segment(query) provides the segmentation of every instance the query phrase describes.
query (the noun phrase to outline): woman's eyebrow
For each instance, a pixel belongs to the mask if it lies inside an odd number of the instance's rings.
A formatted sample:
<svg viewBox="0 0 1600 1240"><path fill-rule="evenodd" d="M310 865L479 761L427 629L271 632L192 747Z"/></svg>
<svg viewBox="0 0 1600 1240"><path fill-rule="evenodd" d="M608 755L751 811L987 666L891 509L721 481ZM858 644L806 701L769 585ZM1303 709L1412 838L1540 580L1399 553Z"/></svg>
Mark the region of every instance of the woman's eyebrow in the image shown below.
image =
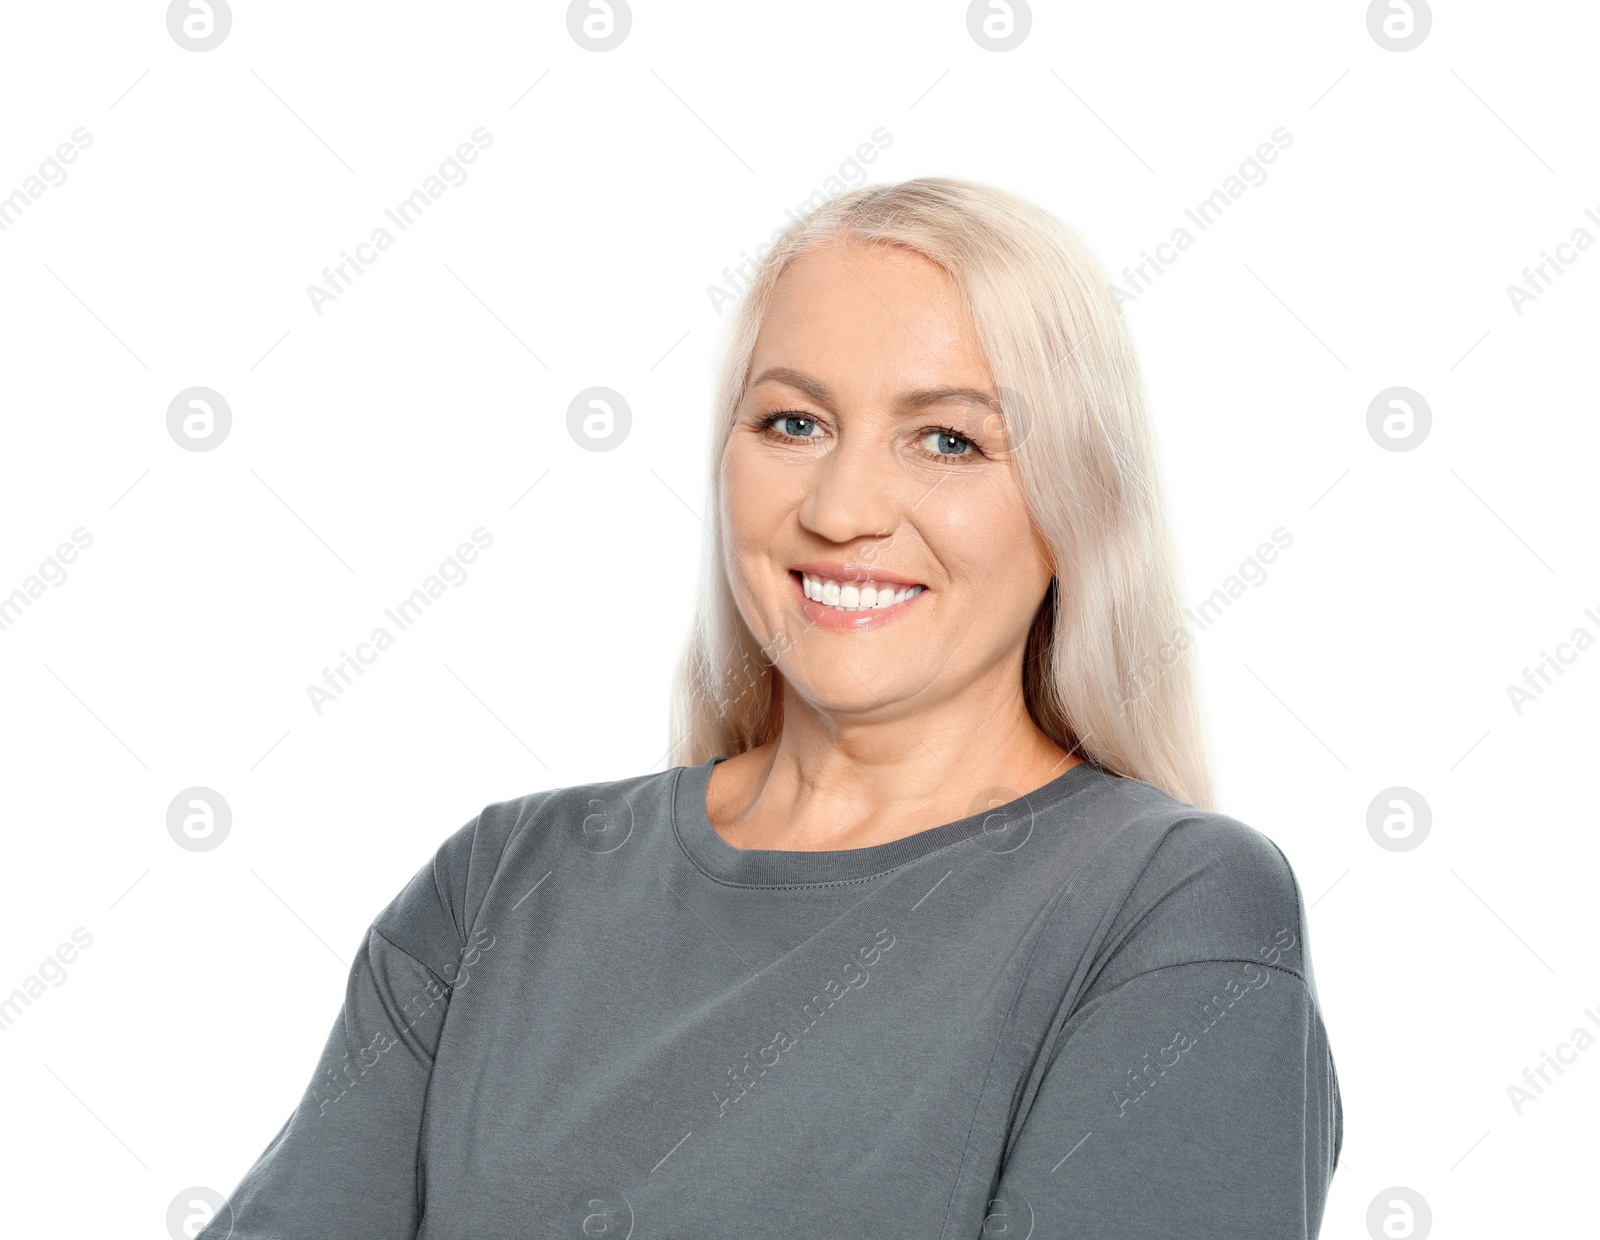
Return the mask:
<svg viewBox="0 0 1600 1240"><path fill-rule="evenodd" d="M921 389L904 394L901 399L902 404L912 408L920 408L930 405L950 401L964 403L986 408L991 407L997 398L991 394L969 387L945 387L943 388Z"/></svg>
<svg viewBox="0 0 1600 1240"><path fill-rule="evenodd" d="M902 394L899 400L900 405L909 409L919 409L942 402L953 401L985 408L991 407L997 397L978 389L958 386L918 389ZM803 392L829 409L833 408L833 394L830 388L820 380L789 367L770 367L762 372L752 383L752 387L767 381L780 382Z"/></svg>
<svg viewBox="0 0 1600 1240"><path fill-rule="evenodd" d="M832 392L825 383L800 371L786 367L769 367L752 381L751 388L765 382L779 382L802 391L819 403L832 408Z"/></svg>

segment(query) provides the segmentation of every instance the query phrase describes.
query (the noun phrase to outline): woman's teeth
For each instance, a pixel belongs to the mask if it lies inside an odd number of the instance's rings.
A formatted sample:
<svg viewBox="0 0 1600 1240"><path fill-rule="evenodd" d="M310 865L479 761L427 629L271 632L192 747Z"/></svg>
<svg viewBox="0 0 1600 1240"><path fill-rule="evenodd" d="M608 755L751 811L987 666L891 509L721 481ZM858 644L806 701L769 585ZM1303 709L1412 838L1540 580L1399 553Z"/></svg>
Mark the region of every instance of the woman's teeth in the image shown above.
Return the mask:
<svg viewBox="0 0 1600 1240"><path fill-rule="evenodd" d="M901 586L886 583L880 584L870 581L862 583L847 582L801 574L806 597L834 609L844 611L862 611L889 607L910 599L925 589L923 585Z"/></svg>

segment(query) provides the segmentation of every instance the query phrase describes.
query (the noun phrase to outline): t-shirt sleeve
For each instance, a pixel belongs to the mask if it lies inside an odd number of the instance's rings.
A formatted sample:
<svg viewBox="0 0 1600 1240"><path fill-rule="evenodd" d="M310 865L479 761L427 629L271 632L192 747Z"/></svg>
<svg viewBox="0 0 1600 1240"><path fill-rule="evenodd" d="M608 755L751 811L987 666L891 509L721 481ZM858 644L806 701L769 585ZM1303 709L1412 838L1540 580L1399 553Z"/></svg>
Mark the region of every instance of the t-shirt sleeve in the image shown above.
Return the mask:
<svg viewBox="0 0 1600 1240"><path fill-rule="evenodd" d="M1044 1053L1048 1065L1008 1146L984 1235L1000 1220L1018 1234L1086 1240L1129 1240L1180 1235L1189 1240L1283 1240L1316 1237L1342 1137L1342 1114L1334 1065L1311 973L1300 894L1287 860L1264 835L1216 815L1178 826L1166 837L1112 926L1094 978Z"/></svg>
<svg viewBox="0 0 1600 1240"><path fill-rule="evenodd" d="M482 845L476 819L452 835L373 922L350 969L342 1005L301 1101L196 1240L289 1240L327 1236L353 1240L414 1240L421 1215L421 1189L417 1168L422 1112L451 990L463 981L485 945L467 933L469 888L476 841L482 866Z"/></svg>

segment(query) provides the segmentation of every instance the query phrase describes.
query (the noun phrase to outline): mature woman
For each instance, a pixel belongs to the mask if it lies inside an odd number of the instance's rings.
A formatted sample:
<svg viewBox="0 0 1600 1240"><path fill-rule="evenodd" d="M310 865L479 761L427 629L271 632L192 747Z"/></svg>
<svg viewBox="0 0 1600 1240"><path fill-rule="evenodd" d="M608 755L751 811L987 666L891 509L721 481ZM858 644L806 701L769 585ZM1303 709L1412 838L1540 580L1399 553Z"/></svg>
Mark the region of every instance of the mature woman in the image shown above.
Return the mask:
<svg viewBox="0 0 1600 1240"><path fill-rule="evenodd" d="M483 808L374 921L310 1089L203 1237L812 1237L1274 1238L1315 1236L1341 1141L1341 1103L1307 953L1304 907L1288 861L1264 835L1213 810L1185 630L1136 359L1100 268L1073 233L1025 200L964 181L925 179L849 192L794 224L768 254L732 325L712 439L715 487L700 614L678 678L673 754L686 764L615 782L545 791Z"/></svg>

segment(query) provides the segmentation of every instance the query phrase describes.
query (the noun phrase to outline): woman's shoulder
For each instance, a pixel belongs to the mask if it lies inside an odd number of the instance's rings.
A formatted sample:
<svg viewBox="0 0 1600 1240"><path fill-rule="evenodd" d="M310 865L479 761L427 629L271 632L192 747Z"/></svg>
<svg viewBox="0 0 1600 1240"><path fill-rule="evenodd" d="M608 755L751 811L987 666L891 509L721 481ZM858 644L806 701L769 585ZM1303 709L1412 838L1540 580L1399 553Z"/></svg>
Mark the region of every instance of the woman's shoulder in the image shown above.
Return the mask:
<svg viewBox="0 0 1600 1240"><path fill-rule="evenodd" d="M474 925L491 884L523 842L529 853L544 853L548 845L570 844L602 853L630 835L638 816L649 813L670 797L678 767L624 778L559 786L491 802L443 839L432 856L377 917L373 927L404 949L450 937L463 941L468 928Z"/></svg>
<svg viewBox="0 0 1600 1240"><path fill-rule="evenodd" d="M1284 853L1266 832L1220 810L1203 808L1184 802L1147 782L1097 769L1086 787L1087 797L1063 804L1078 817L1092 821L1104 843L1131 857L1141 857L1156 869L1182 863L1181 858L1206 858L1227 870L1243 870L1259 881L1280 886L1293 875Z"/></svg>
<svg viewBox="0 0 1600 1240"><path fill-rule="evenodd" d="M1305 911L1298 879L1285 853L1266 832L1228 814L1187 804L1140 780L1108 777L1097 782L1096 795L1083 811L1099 821L1101 838L1090 871L1119 904L1111 914L1106 943L1119 963L1108 980L1122 980L1133 971L1205 960L1260 962L1310 982L1309 959L1305 952Z"/></svg>
<svg viewBox="0 0 1600 1240"><path fill-rule="evenodd" d="M501 853L519 834L556 824L590 835L615 829L632 818L666 806L682 766L615 779L565 785L531 792L485 805L472 821L445 842L448 848L453 840L457 850L469 848L466 836L471 836L470 848L484 855Z"/></svg>

